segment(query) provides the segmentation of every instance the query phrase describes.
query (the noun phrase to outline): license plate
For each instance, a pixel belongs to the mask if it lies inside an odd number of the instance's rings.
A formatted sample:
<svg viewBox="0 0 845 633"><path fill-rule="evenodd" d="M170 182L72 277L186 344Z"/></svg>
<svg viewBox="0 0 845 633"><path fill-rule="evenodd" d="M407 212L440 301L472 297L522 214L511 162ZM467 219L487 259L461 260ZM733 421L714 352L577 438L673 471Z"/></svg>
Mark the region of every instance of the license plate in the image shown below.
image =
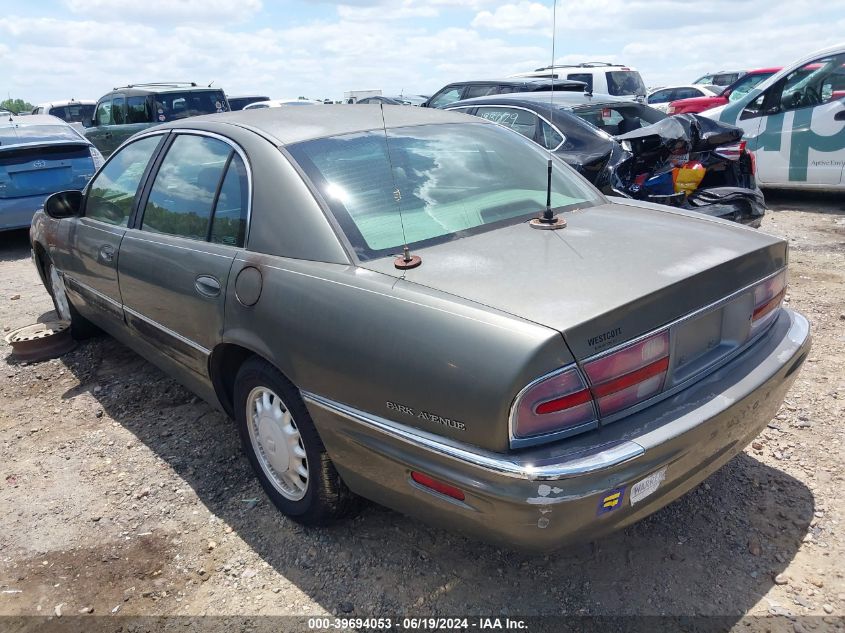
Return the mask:
<svg viewBox="0 0 845 633"><path fill-rule="evenodd" d="M632 505L646 498L656 491L666 476L667 467L664 467L633 485L630 494L630 501Z"/></svg>

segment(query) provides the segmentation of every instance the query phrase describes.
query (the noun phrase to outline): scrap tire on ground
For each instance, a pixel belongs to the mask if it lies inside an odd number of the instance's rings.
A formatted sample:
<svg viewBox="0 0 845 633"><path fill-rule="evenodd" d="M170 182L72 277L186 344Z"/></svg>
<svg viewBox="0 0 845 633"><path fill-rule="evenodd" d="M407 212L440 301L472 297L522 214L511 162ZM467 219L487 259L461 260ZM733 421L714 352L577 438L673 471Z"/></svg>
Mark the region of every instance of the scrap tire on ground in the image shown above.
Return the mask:
<svg viewBox="0 0 845 633"><path fill-rule="evenodd" d="M238 372L234 387L234 410L243 448L264 490L279 510L292 519L305 525L325 525L354 511L358 505L359 498L347 488L330 459L296 387L275 367L261 358L253 357L245 362ZM303 491L287 483L286 479L296 481L295 471L286 464L300 464L307 472L307 480Z"/></svg>
<svg viewBox="0 0 845 633"><path fill-rule="evenodd" d="M79 313L68 298L63 286L63 282L49 256L43 254L42 259L45 285L51 297L57 315L60 320L70 321L71 336L77 340L87 339L102 333L98 327Z"/></svg>

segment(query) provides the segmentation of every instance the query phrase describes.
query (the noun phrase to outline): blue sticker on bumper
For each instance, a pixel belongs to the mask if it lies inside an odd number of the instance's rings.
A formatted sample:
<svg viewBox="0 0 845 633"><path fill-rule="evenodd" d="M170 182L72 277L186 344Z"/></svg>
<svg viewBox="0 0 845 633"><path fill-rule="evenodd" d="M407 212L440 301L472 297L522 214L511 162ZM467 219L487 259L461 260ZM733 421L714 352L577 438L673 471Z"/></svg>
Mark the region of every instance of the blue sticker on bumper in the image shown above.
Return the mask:
<svg viewBox="0 0 845 633"><path fill-rule="evenodd" d="M610 512L621 506L624 499L625 491L626 487L623 486L612 490L603 495L600 499L598 508L597 515L605 514Z"/></svg>

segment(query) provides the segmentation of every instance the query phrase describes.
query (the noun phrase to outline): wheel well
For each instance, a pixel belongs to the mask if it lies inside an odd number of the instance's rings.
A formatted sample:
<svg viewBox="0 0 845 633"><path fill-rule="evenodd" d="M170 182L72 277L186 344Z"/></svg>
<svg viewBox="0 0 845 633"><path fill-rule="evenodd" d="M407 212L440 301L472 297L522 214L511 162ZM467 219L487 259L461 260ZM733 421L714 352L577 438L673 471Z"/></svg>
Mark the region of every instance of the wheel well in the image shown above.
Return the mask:
<svg viewBox="0 0 845 633"><path fill-rule="evenodd" d="M221 344L214 349L209 362L210 375L217 397L224 409L230 416L234 418L234 383L239 369L245 361L256 354L248 349L235 344Z"/></svg>

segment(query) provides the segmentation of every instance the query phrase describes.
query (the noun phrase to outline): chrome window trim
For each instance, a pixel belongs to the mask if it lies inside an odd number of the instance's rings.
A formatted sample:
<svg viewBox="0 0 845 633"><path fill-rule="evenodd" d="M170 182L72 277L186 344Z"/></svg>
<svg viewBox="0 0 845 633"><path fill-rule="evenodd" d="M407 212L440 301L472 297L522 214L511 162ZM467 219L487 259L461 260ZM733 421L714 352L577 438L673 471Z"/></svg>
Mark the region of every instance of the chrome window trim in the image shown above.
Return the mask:
<svg viewBox="0 0 845 633"><path fill-rule="evenodd" d="M385 434L395 439L477 468L502 476L531 481L544 481L565 479L595 473L637 458L645 453L645 449L635 442L630 441L608 444L562 457L554 463L520 463L505 455L451 444L387 419L376 416L307 391L301 391L303 399L308 403Z"/></svg>
<svg viewBox="0 0 845 633"><path fill-rule="evenodd" d="M169 248L175 248L188 251L220 257L227 259L232 258L231 254L226 255L193 248L177 244L172 244L143 238L129 231L134 231L141 233L141 229L127 229L124 239L130 239ZM213 243L202 240L194 240L181 236L162 233L160 235L175 239L185 239L202 244L214 244L223 248L237 248L229 245ZM147 231L144 235L155 235L157 234Z"/></svg>
<svg viewBox="0 0 845 633"><path fill-rule="evenodd" d="M243 161L247 175L248 194L247 201L247 223L244 235L244 244L239 246L229 246L232 248L245 249L248 242L251 226L253 195L253 174L251 165L246 153L235 141L218 133L191 128L171 127L166 130L176 136L184 134L204 136L219 140L230 146L239 156ZM166 234L172 237L191 240L195 242L213 243L206 240L194 240L185 236ZM139 231L143 231L143 215L145 210L139 210L140 222ZM155 174L151 174L152 179L151 186L155 184L155 178L159 173L161 164ZM166 159L169 147L162 158L162 163ZM214 214L210 215L210 221L213 222ZM151 135L157 132L152 132L143 136ZM132 137L137 141L140 137ZM113 154L121 149L117 148ZM216 208L212 211L216 213Z"/></svg>
<svg viewBox="0 0 845 633"><path fill-rule="evenodd" d="M487 107L513 109L520 110L531 113L543 121L559 134L562 140L558 145L551 149L540 146L549 151L555 152L566 143L566 135L560 129L539 113L533 110L521 106L509 105L481 104L464 106L447 107L443 110L460 110L474 108L482 108ZM501 126L514 130L508 126L489 119L478 116L482 119Z"/></svg>
<svg viewBox="0 0 845 633"><path fill-rule="evenodd" d="M156 328L188 345L206 356L211 354L210 350L157 322L130 308L124 305L122 307L124 311Z"/></svg>
<svg viewBox="0 0 845 633"><path fill-rule="evenodd" d="M583 370L583 365L610 355L666 330L670 331L683 323L723 306L762 283L788 270L788 266L783 266L775 272L699 309L632 339L586 358L582 361L577 361L539 377L520 390L511 404L508 421L509 445L513 448L517 448L551 442L575 434L571 431L585 432L591 430L587 424L530 438L517 438L514 433L516 410L520 399L529 388L544 380L573 367L577 367L583 381L592 392L592 386ZM593 397L595 417L600 425L610 424L668 398L719 369L752 346L766 332L771 328L777 319L773 318L767 325L741 345L717 361L705 367L682 382L645 400L606 417L601 417Z"/></svg>

